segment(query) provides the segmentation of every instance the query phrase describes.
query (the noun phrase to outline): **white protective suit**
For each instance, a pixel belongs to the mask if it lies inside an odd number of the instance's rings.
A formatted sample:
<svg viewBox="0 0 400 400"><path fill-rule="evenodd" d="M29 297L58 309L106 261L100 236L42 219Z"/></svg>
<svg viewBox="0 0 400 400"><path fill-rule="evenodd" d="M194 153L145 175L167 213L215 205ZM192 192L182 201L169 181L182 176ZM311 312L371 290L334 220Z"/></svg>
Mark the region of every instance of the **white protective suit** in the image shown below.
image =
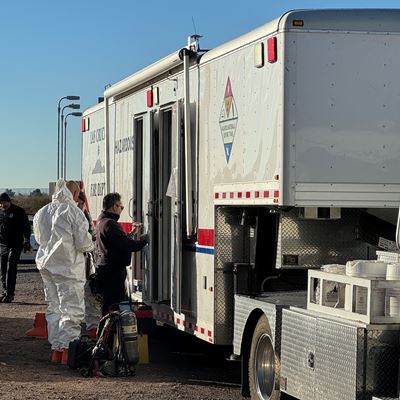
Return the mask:
<svg viewBox="0 0 400 400"><path fill-rule="evenodd" d="M45 298L48 305L46 313L46 318L48 326L48 337L52 350L59 350L68 348L69 342L78 338L81 332L80 324L84 319L85 306L84 302L85 268L84 252L93 251L94 245L91 236L88 231L88 223L83 213L77 206L70 191L67 187L64 180L59 180L51 202L39 210L34 218L33 227L36 241L40 244L36 258L36 264L41 274L44 284Z"/></svg>

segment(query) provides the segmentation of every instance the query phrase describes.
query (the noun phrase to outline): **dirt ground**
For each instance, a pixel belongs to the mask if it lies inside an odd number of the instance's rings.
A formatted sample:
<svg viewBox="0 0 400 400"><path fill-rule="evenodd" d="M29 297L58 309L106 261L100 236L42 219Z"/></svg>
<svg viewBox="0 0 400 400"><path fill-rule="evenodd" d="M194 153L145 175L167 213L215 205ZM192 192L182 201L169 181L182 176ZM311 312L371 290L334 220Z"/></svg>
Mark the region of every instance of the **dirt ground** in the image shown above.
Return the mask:
<svg viewBox="0 0 400 400"><path fill-rule="evenodd" d="M31 328L36 312L45 312L45 306L40 275L34 265L24 265L19 267L15 300L12 304L0 303L0 399L16 400L41 399L68 399L75 400L86 399L194 399L211 400L240 399L240 363L226 361L222 352L185 334L178 333L170 329L160 328L149 340L150 363L138 365L136 376L127 378L83 378L75 371L61 365L50 364L50 347L47 340L27 337L24 333Z"/></svg>

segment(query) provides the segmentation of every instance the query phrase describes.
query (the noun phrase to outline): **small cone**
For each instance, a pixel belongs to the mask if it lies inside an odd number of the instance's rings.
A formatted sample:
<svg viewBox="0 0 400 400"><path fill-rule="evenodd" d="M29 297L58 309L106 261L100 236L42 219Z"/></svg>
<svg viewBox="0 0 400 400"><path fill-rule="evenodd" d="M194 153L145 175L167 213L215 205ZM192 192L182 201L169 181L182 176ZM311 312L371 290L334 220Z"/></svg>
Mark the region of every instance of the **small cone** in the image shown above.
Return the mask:
<svg viewBox="0 0 400 400"><path fill-rule="evenodd" d="M63 365L67 365L68 361L68 349L63 349L62 352L61 364Z"/></svg>
<svg viewBox="0 0 400 400"><path fill-rule="evenodd" d="M45 318L45 313L36 313L35 320L34 319L33 327L24 334L27 336L41 338L47 338L48 334L47 327L47 322Z"/></svg>

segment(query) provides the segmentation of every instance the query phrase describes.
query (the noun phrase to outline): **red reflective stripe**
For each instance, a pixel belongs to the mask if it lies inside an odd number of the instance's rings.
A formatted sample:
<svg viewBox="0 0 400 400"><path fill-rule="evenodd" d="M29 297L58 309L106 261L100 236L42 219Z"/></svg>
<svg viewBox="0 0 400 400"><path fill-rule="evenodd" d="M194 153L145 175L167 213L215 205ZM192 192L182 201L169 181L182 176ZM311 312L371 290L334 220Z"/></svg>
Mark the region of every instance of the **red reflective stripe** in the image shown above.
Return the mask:
<svg viewBox="0 0 400 400"><path fill-rule="evenodd" d="M277 197L279 197L279 191L277 190L274 191L274 195L275 199Z"/></svg>
<svg viewBox="0 0 400 400"><path fill-rule="evenodd" d="M211 337L212 336L212 332L210 331L208 331L208 336Z"/></svg>
<svg viewBox="0 0 400 400"><path fill-rule="evenodd" d="M199 245L210 246L214 246L214 230L212 229L199 229L198 232L198 243Z"/></svg>
<svg viewBox="0 0 400 400"><path fill-rule="evenodd" d="M250 192L246 192L246 198L250 198L251 194Z"/></svg>
<svg viewBox="0 0 400 400"><path fill-rule="evenodd" d="M269 196L269 191L264 191L264 198L268 198Z"/></svg>
<svg viewBox="0 0 400 400"><path fill-rule="evenodd" d="M218 199L219 197L219 193L215 193L215 199Z"/></svg>
<svg viewBox="0 0 400 400"><path fill-rule="evenodd" d="M234 198L234 192L230 192L230 197L231 199Z"/></svg>
<svg viewBox="0 0 400 400"><path fill-rule="evenodd" d="M259 198L260 192L259 191L255 191L255 198Z"/></svg>
<svg viewBox="0 0 400 400"><path fill-rule="evenodd" d="M225 199L226 197L226 193L224 193L226 192L222 193L222 198Z"/></svg>
<svg viewBox="0 0 400 400"><path fill-rule="evenodd" d="M238 198L242 198L242 192L238 192Z"/></svg>
<svg viewBox="0 0 400 400"><path fill-rule="evenodd" d="M81 122L81 132L85 132L85 119L82 119Z"/></svg>

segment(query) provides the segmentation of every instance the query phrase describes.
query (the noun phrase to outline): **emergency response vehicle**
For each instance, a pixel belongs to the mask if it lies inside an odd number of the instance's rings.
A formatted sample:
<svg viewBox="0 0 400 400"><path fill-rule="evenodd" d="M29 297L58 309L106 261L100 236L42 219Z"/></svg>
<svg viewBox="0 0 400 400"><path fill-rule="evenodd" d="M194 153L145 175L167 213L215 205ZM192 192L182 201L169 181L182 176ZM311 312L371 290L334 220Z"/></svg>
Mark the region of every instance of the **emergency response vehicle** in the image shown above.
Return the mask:
<svg viewBox="0 0 400 400"><path fill-rule="evenodd" d="M282 391L300 399L370 399L374 396L397 396L400 318L396 311L397 291L387 301L389 290L399 290L399 282L374 273L377 251L385 261L398 261L395 242L396 219L400 198L400 10L292 10L277 19L209 51L201 51L197 36L190 37L187 46L105 89L104 101L85 111L83 118L83 179L93 219L100 213L102 197L108 192L119 191L126 205L119 222L129 232L133 221L142 221L151 243L143 253L133 255L128 290L133 299L152 305L154 318L215 345L233 345L233 356L242 359L242 393L256 399L278 399ZM344 274L345 262L364 259L362 264L353 263Z"/></svg>

